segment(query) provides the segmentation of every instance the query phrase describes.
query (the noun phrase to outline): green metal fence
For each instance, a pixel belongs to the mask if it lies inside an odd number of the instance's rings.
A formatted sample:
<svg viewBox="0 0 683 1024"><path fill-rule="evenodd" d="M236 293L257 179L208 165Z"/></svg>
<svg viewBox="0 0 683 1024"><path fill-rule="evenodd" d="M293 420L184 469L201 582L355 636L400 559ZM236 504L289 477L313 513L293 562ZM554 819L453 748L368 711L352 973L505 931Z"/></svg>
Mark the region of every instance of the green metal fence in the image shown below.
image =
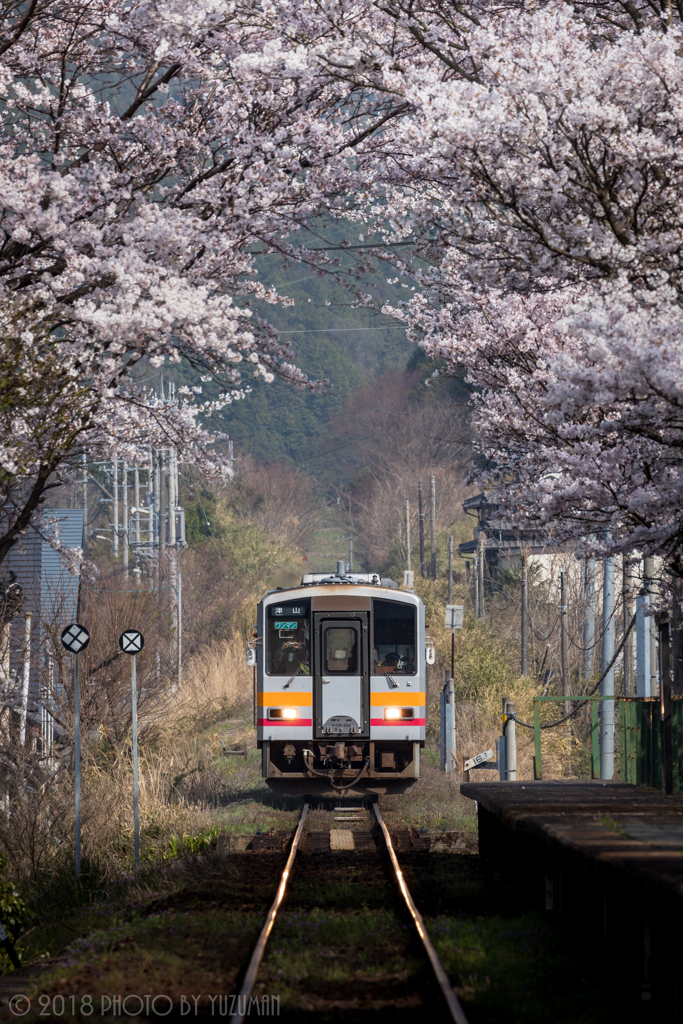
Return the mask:
<svg viewBox="0 0 683 1024"><path fill-rule="evenodd" d="M662 744L663 728L660 698L640 698L604 697L594 695L584 699L590 704L591 718L591 773L593 778L600 778L599 729L599 701L604 700L617 700L615 725L618 730L620 774L623 781L639 786L662 790ZM672 697L671 702L671 755L674 793L683 792L683 697ZM541 704L547 702L560 703L566 701L567 697L554 695L534 698L534 734L535 740L534 779L542 779L541 723Z"/></svg>

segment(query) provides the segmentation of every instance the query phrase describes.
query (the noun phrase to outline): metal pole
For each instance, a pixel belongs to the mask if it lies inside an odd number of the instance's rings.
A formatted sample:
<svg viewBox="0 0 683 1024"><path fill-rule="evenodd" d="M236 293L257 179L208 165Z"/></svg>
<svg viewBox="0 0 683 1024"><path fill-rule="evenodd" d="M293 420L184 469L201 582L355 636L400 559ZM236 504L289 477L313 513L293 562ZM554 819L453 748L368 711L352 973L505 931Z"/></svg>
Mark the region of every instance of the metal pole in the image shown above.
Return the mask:
<svg viewBox="0 0 683 1024"><path fill-rule="evenodd" d="M119 526L119 504L118 481L118 459L112 460L113 474L113 486L112 490L113 502L112 544L113 557L117 560L119 553L119 536L118 532Z"/></svg>
<svg viewBox="0 0 683 1024"><path fill-rule="evenodd" d="M161 579L161 556L165 554L166 550L167 532L167 487L165 450L159 450L159 479L160 483L159 498L159 539L160 561L160 581Z"/></svg>
<svg viewBox="0 0 683 1024"><path fill-rule="evenodd" d="M449 551L448 574L448 604L453 604L453 535L449 534L449 546L448 553Z"/></svg>
<svg viewBox="0 0 683 1024"><path fill-rule="evenodd" d="M430 523L431 545L431 575L432 579L436 579L436 548L435 525L435 507L436 503L435 480L434 474L430 473Z"/></svg>
<svg viewBox="0 0 683 1024"><path fill-rule="evenodd" d="M82 478L83 500L83 508L84 512L83 523L84 527L83 538L84 547L87 547L88 512L87 497L87 456L84 451L81 458L82 464Z"/></svg>
<svg viewBox="0 0 683 1024"><path fill-rule="evenodd" d="M178 570L177 577L177 623L178 645L178 687L182 688L182 574Z"/></svg>
<svg viewBox="0 0 683 1024"><path fill-rule="evenodd" d="M604 558L603 595L602 644L601 671L604 675L601 686L601 698L614 698L614 666L606 673L607 667L614 656L615 638L614 612L615 608L615 557ZM614 699L602 699L600 703L600 779L612 779L614 774Z"/></svg>
<svg viewBox="0 0 683 1024"><path fill-rule="evenodd" d="M658 615L660 674L661 681L660 694L661 733L662 789L664 793L671 794L674 790L673 766L672 705L672 691L670 641L670 626L668 614Z"/></svg>
<svg viewBox="0 0 683 1024"><path fill-rule="evenodd" d="M649 595L642 589L636 600L636 696L642 698L650 696L650 635L649 620L645 613L649 605Z"/></svg>
<svg viewBox="0 0 683 1024"><path fill-rule="evenodd" d="M521 675L526 676L528 672L528 586L527 559L525 553L521 557Z"/></svg>
<svg viewBox="0 0 683 1024"><path fill-rule="evenodd" d="M455 703L454 692L454 682L453 678L449 678L446 682L445 689L445 705L444 714L445 736L445 770L447 773L454 770L456 766Z"/></svg>
<svg viewBox="0 0 683 1024"><path fill-rule="evenodd" d="M20 742L21 746L25 746L26 738L28 708L30 673L31 625L31 615L29 612L25 617L24 651L21 706L20 729Z"/></svg>
<svg viewBox="0 0 683 1024"><path fill-rule="evenodd" d="M595 580L596 562L594 558L584 559L583 568L584 577L583 582L584 613L583 634L583 677L586 681L592 676L593 672L595 633Z"/></svg>
<svg viewBox="0 0 683 1024"><path fill-rule="evenodd" d="M411 572L411 546L410 523L410 501L409 497L405 497L405 520L406 542L406 570Z"/></svg>
<svg viewBox="0 0 683 1024"><path fill-rule="evenodd" d="M658 633L654 617L650 615L647 619L647 624L650 635L650 642L649 646L650 652L650 695L655 696L658 692L658 669L657 646ZM652 596L654 592L654 577L655 573L654 564L654 557L651 556L644 558L643 562L645 581L644 581L647 591L650 596L650 603L652 603Z"/></svg>
<svg viewBox="0 0 683 1024"><path fill-rule="evenodd" d="M140 508L140 482L139 467L134 467L134 503L137 510ZM134 519L134 527L133 534L136 544L139 544L141 540L140 519L140 515L139 511L136 511Z"/></svg>
<svg viewBox="0 0 683 1024"><path fill-rule="evenodd" d="M566 573L563 568L560 573L560 606L559 610L560 618L561 663L562 692L565 697L570 696L570 691L568 667L568 650L567 619ZM571 712L571 705L569 699L564 702L564 714Z"/></svg>
<svg viewBox="0 0 683 1024"><path fill-rule="evenodd" d="M134 833L135 867L139 869L139 798L138 775L138 740L137 707L136 664L136 656L132 655L132 674L131 678L132 690L132 734L133 756L133 788L134 810Z"/></svg>
<svg viewBox="0 0 683 1024"><path fill-rule="evenodd" d="M168 497L168 521L169 525L168 534L168 544L175 547L176 541L175 516L175 508L177 504L176 489L176 458L175 449L171 448L169 451L169 474Z"/></svg>
<svg viewBox="0 0 683 1024"><path fill-rule="evenodd" d="M353 572L353 536L350 531L349 538L349 572Z"/></svg>
<svg viewBox="0 0 683 1024"><path fill-rule="evenodd" d="M631 579L631 564L628 556L623 555L623 631L626 632L634 614L633 589ZM629 697L634 697L633 635L629 635L624 646L624 660L623 664L624 680L624 696Z"/></svg>
<svg viewBox="0 0 683 1024"><path fill-rule="evenodd" d="M487 541L487 537L485 532L481 529L478 539L478 589L479 593L478 606L478 617L485 618L485 593L484 588L485 566L485 556Z"/></svg>
<svg viewBox="0 0 683 1024"><path fill-rule="evenodd" d="M514 719L509 717L515 713L514 703L507 698L503 698L504 729L505 741L504 749L505 757L505 781L516 781L517 762L516 753L516 742L515 723Z"/></svg>
<svg viewBox="0 0 683 1024"><path fill-rule="evenodd" d="M81 871L81 751L80 722L80 686L79 655L75 652L74 657L74 779L75 801L75 871L77 879L80 879Z"/></svg>
<svg viewBox="0 0 683 1024"><path fill-rule="evenodd" d="M420 552L420 574L424 579L425 573L424 546L424 523L423 500L423 487L421 479L418 483L418 510L419 530Z"/></svg>
<svg viewBox="0 0 683 1024"><path fill-rule="evenodd" d="M440 692L440 766L442 770L447 771L446 738L445 711L446 695L446 683Z"/></svg>
<svg viewBox="0 0 683 1024"><path fill-rule="evenodd" d="M124 460L122 463L122 532L121 536L122 550L122 564L124 572L124 578L128 579L128 563L129 559L128 532L128 468L127 464Z"/></svg>

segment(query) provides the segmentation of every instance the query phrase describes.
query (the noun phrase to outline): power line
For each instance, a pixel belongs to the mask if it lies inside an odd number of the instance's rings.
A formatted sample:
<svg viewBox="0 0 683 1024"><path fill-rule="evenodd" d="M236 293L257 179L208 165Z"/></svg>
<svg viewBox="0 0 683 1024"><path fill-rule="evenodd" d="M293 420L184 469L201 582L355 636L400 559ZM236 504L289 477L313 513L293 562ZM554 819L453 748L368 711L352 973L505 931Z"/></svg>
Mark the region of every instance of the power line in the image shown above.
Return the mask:
<svg viewBox="0 0 683 1024"><path fill-rule="evenodd" d="M277 332L281 335L290 334L313 333L331 333L336 332L359 331L398 329L406 330L405 326L386 325L382 327L359 327L341 328L319 329L281 331Z"/></svg>

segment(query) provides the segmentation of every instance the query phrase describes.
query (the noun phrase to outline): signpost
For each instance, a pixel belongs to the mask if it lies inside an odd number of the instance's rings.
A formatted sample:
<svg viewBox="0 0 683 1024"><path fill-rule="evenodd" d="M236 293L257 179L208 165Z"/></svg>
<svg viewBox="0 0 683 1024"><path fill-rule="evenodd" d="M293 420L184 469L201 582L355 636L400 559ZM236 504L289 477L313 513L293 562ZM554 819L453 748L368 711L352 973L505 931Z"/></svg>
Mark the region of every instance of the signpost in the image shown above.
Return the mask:
<svg viewBox="0 0 683 1024"><path fill-rule="evenodd" d="M138 776L138 747L136 669L136 655L144 648L144 637L138 630L130 629L123 632L119 639L119 645L122 651L132 656L132 671L131 675L132 695L132 733L133 755L133 785L134 807L134 833L135 863L136 871L139 867L139 799Z"/></svg>
<svg viewBox="0 0 683 1024"><path fill-rule="evenodd" d="M75 797L75 871L77 879L80 879L81 869L81 784L80 761L80 690L79 653L89 645L90 635L87 629L78 623L68 625L62 632L60 638L63 647L74 655L74 775Z"/></svg>
<svg viewBox="0 0 683 1024"><path fill-rule="evenodd" d="M490 761L494 756L493 748L478 754L471 758L464 761L463 771L467 772L474 768L480 767L484 767L493 769L497 769L497 764L491 765L484 763Z"/></svg>
<svg viewBox="0 0 683 1024"><path fill-rule="evenodd" d="M450 628L452 633L451 648L451 678L454 678L455 642L454 638L455 634L455 629L462 629L464 620L464 606L452 605L446 605L446 628Z"/></svg>

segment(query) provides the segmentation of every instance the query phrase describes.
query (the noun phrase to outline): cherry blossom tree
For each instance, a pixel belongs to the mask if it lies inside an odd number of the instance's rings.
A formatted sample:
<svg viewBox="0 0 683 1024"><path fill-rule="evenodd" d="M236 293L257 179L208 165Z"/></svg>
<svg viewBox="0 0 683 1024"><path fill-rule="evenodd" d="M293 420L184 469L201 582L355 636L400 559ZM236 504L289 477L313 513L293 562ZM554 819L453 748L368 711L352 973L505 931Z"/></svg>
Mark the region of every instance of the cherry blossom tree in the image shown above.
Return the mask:
<svg viewBox="0 0 683 1024"><path fill-rule="evenodd" d="M317 387L295 365L292 351L269 324L247 307L249 297L278 301L257 279L254 259L297 229L316 204L315 174L321 125L333 136L326 113L339 94L309 81L285 55L277 64L278 80L259 64L261 50L273 42L255 21L226 0L138 0L123 6L110 0L4 0L0 8L0 100L4 118L0 143L0 344L2 443L0 450L0 560L39 510L47 489L65 479L83 450L121 454L137 444L177 445L179 454L216 473L223 468L196 416L207 408L189 392L175 407L162 406L135 384L136 364L185 360L223 387L222 403L243 395L251 379L281 377L297 387Z"/></svg>

